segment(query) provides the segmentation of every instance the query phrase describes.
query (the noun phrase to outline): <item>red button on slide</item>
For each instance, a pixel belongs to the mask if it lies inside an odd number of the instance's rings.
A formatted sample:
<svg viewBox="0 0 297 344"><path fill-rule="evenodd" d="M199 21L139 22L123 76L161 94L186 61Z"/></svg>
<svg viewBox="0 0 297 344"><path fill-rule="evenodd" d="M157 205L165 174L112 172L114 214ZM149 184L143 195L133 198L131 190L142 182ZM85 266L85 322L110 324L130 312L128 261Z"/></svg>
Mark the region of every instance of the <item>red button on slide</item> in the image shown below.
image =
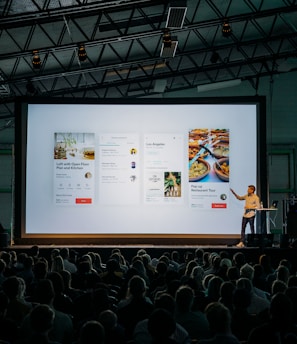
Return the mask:
<svg viewBox="0 0 297 344"><path fill-rule="evenodd" d="M90 198L76 198L76 204L90 204L92 203L92 199Z"/></svg>
<svg viewBox="0 0 297 344"><path fill-rule="evenodd" d="M212 203L212 208L227 208L227 204L225 203Z"/></svg>

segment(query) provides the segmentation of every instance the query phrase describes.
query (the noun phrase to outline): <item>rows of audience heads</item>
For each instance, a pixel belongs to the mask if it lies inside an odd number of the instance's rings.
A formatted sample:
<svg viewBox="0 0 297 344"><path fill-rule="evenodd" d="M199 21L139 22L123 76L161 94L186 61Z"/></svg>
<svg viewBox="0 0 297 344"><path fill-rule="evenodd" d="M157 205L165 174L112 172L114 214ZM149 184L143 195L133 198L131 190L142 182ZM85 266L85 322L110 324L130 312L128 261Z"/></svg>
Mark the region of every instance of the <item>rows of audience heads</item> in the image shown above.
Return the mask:
<svg viewBox="0 0 297 344"><path fill-rule="evenodd" d="M47 254L42 255L39 246L32 246L30 250L25 251L4 250L0 252L0 344L187 344L223 343L227 344L284 343L297 344L297 277L293 262L284 258L272 264L270 255L261 253L249 262L243 250L232 253L223 250L218 252L201 247L187 250L182 253L177 250L165 251L156 257L143 248L135 251L135 255L127 260L120 248L111 249L107 258L102 259L99 248L95 248L84 254L67 247L47 249Z"/></svg>

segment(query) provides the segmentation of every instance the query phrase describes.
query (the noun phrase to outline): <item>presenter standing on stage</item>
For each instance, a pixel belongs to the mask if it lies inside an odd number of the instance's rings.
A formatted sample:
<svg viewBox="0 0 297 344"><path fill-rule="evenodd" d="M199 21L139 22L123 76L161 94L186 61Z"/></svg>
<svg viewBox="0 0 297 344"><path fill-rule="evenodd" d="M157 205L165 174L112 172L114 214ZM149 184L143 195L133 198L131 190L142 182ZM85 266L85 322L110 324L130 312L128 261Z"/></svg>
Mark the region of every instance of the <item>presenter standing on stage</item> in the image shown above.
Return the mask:
<svg viewBox="0 0 297 344"><path fill-rule="evenodd" d="M245 233L246 227L248 223L250 224L251 234L255 233L254 225L256 213L256 209L260 208L260 201L259 197L254 193L256 189L254 185L249 185L248 187L247 194L243 196L240 196L235 193L233 189L230 189L231 191L238 200L245 200L244 212L242 220L241 233L241 238L240 242L235 246L239 247L244 247L245 245Z"/></svg>

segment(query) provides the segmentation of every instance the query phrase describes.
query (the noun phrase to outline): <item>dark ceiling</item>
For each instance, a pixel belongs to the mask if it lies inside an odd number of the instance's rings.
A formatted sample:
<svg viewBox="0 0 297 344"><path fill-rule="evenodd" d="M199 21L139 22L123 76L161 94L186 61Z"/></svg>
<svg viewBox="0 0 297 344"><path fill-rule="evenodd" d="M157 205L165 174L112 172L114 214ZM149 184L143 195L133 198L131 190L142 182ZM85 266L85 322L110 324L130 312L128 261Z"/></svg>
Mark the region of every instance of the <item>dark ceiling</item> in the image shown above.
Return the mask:
<svg viewBox="0 0 297 344"><path fill-rule="evenodd" d="M292 0L180 0L176 1L122 0L117 1L73 0L0 0L0 117L7 118L13 115L12 101L18 96L33 96L79 98L98 98L153 97L165 92L185 90L202 85L231 80L248 80L257 93L260 77L297 70L297 3ZM168 28L167 19L175 13L174 9L186 14L181 27L170 27L171 41L166 47L176 47L175 55L169 48L169 55L161 52L164 30ZM84 44L87 55L85 62L78 59L78 44ZM33 68L32 61L34 49L38 51L41 62L40 68ZM228 21L232 30L231 36L225 37L222 33L223 21Z"/></svg>

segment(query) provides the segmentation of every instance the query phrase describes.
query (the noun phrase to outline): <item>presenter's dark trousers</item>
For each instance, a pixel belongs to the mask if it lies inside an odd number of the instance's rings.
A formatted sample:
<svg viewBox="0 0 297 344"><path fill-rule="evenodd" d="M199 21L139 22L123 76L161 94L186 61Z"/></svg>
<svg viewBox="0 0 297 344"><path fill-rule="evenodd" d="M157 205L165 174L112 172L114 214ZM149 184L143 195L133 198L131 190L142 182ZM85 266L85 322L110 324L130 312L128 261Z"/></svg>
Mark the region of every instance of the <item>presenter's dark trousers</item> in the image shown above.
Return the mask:
<svg viewBox="0 0 297 344"><path fill-rule="evenodd" d="M249 218L243 217L242 220L241 237L241 242L245 242L245 233L246 227L248 223L250 224L251 234L254 234L255 230L254 229L255 216Z"/></svg>

